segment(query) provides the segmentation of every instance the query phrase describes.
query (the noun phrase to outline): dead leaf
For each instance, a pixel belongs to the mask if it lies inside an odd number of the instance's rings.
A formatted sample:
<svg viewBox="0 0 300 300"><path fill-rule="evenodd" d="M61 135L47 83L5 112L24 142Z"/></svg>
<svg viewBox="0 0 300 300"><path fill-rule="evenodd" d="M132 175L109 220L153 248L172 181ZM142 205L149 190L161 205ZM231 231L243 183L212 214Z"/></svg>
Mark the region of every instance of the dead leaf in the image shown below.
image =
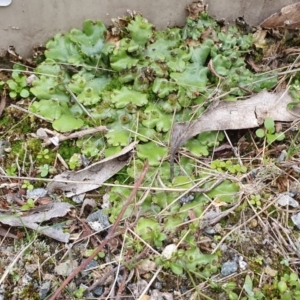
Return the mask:
<svg viewBox="0 0 300 300"><path fill-rule="evenodd" d="M81 215L86 211L84 210L89 210L90 212L93 211L93 210L97 205L95 200L94 199L86 198L83 203L80 211L79 217L83 216Z"/></svg>
<svg viewBox="0 0 300 300"><path fill-rule="evenodd" d="M126 165L128 161L132 156L134 147L136 146L137 142L134 142L127 146L118 153L114 155L104 159L101 161L93 164L82 170L78 171L68 171L54 177L53 181L48 184L48 190L49 192L53 191L57 189L66 192L68 197L84 193L88 191L93 190L100 187L104 182L117 173Z"/></svg>
<svg viewBox="0 0 300 300"><path fill-rule="evenodd" d="M295 29L300 27L300 2L283 7L280 12L276 13L272 15L261 23L260 26L263 28L280 28Z"/></svg>
<svg viewBox="0 0 300 300"><path fill-rule="evenodd" d="M267 46L266 41L267 30L263 30L259 28L253 35L253 42L257 49L258 48L265 48Z"/></svg>
<svg viewBox="0 0 300 300"><path fill-rule="evenodd" d="M15 235L11 233L7 230L0 226L0 234L1 236L11 238L18 239L18 236Z"/></svg>
<svg viewBox="0 0 300 300"><path fill-rule="evenodd" d="M212 109L208 108L197 120L189 122L184 122L176 123L173 127L171 135L171 166L174 161L174 157L179 147L185 143L189 139L200 133L208 131L228 130L254 128L260 126L268 116L275 121L292 122L300 117L296 114L296 109L293 110L294 114L287 109L287 105L293 101L287 91L276 93L270 93L265 90L246 100L234 102L221 101L217 106Z"/></svg>
<svg viewBox="0 0 300 300"><path fill-rule="evenodd" d="M1 97L0 104L0 116L1 116L5 108L6 104L6 96L4 92Z"/></svg>
<svg viewBox="0 0 300 300"><path fill-rule="evenodd" d="M198 19L199 15L207 10L208 6L207 4L203 4L203 1L196 1L198 2L193 2L191 5L187 6L188 14L189 12L189 17L194 20Z"/></svg>
<svg viewBox="0 0 300 300"><path fill-rule="evenodd" d="M29 228L43 234L48 236L58 241L67 243L69 239L69 233L64 233L62 230L47 226L40 226L39 223L47 221L53 218L65 216L70 210L73 206L68 203L55 202L48 205L43 205L50 209L43 211L41 211L24 216L16 214L12 215L2 214L0 212L0 223L12 226L23 227ZM42 206L40 206L39 208L40 210Z"/></svg>

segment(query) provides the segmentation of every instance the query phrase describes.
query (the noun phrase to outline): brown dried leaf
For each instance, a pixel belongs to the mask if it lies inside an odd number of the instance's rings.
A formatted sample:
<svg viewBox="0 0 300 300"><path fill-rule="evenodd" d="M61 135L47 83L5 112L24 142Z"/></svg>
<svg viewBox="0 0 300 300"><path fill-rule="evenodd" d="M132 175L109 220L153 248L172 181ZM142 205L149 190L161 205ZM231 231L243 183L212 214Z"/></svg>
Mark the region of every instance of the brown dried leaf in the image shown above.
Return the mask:
<svg viewBox="0 0 300 300"><path fill-rule="evenodd" d="M95 200L94 199L86 198L83 203L81 207L80 214L79 216L80 218L87 208L88 210L93 211L93 210L97 205Z"/></svg>
<svg viewBox="0 0 300 300"><path fill-rule="evenodd" d="M212 109L208 108L196 121L176 123L173 127L171 135L171 162L174 162L174 157L179 147L184 144L187 140L200 133L207 131L228 130L254 128L260 126L264 121L266 117L270 117L275 121L291 122L300 117L295 114L295 115L288 111L287 105L293 101L287 91L281 92L274 94L265 90L246 100L234 102L220 102L217 106Z"/></svg>
<svg viewBox="0 0 300 300"><path fill-rule="evenodd" d="M261 23L260 26L263 28L280 28L295 29L300 27L300 2L283 7L281 11L272 15Z"/></svg>
<svg viewBox="0 0 300 300"><path fill-rule="evenodd" d="M134 147L138 143L134 142L127 146L118 153L114 155L104 159L101 161L93 164L82 170L78 171L68 171L54 177L53 181L48 184L48 191L53 191L57 189L67 192L67 196L70 197L87 192L88 191L93 190L101 186L104 182L117 173L127 164L128 160L132 157Z"/></svg>
<svg viewBox="0 0 300 300"><path fill-rule="evenodd" d="M207 10L208 6L207 4L203 4L203 1L196 1L198 2L193 2L191 5L187 6L188 14L189 12L189 17L195 20L198 19L199 15L203 12Z"/></svg>
<svg viewBox="0 0 300 300"><path fill-rule="evenodd" d="M53 218L65 216L70 210L73 206L68 203L64 203L56 202L49 205L44 205L46 210L24 216L21 216L17 214L11 215L4 214L0 214L0 223L12 226L23 227L29 228L52 238L61 242L68 242L69 238L69 234L65 233L61 230L57 229L47 226L40 226L39 223L49 220ZM39 207L40 211L42 206Z"/></svg>

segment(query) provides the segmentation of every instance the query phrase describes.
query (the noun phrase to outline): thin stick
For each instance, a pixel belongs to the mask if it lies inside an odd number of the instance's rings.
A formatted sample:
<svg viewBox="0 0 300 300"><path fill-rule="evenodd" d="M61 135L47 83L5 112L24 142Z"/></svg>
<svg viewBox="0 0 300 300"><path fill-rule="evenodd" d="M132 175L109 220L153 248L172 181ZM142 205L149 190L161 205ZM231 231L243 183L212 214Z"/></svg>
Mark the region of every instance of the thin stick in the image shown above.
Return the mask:
<svg viewBox="0 0 300 300"><path fill-rule="evenodd" d="M109 241L115 234L116 229L120 222L128 206L136 194L147 172L148 168L148 163L147 161L144 165L143 170L132 191L130 195L126 201L125 202L121 210L121 211L112 227L109 230L108 234L104 239L102 242L96 249L91 256L87 259L67 277L61 285L51 297L49 300L53 300L57 299L60 295L62 291L74 278L77 275L93 260Z"/></svg>
<svg viewBox="0 0 300 300"><path fill-rule="evenodd" d="M80 138L85 137L83 136L94 134L100 132L104 132L104 133L108 131L108 128L105 126L99 126L97 127L86 129L72 133L68 135L64 135L57 133L57 135L53 134L58 137L59 142L60 142L71 139ZM46 138L47 142L46 140L43 144L43 146L47 146L51 144L52 144L51 140Z"/></svg>

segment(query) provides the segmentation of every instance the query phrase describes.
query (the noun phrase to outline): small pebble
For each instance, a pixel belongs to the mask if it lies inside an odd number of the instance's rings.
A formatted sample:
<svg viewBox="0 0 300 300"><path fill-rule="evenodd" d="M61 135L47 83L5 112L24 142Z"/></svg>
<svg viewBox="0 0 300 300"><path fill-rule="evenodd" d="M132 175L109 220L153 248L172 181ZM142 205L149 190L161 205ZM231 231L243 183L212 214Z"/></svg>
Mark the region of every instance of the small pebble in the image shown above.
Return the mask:
<svg viewBox="0 0 300 300"><path fill-rule="evenodd" d="M222 266L221 273L221 275L225 277L226 276L230 275L236 272L237 272L238 268L238 265L236 261L229 261L225 262Z"/></svg>
<svg viewBox="0 0 300 300"><path fill-rule="evenodd" d="M252 219L250 223L250 227L252 228L256 228L258 226L258 222L257 219Z"/></svg>
<svg viewBox="0 0 300 300"><path fill-rule="evenodd" d="M44 282L42 285L41 285L39 289L40 291L39 290L40 299L45 299L47 296L49 292L51 287L51 282L49 281Z"/></svg>
<svg viewBox="0 0 300 300"><path fill-rule="evenodd" d="M100 297L103 293L103 286L98 286L94 288L92 292L95 297Z"/></svg>
<svg viewBox="0 0 300 300"><path fill-rule="evenodd" d="M99 266L98 262L94 260L92 260L81 272L82 276L88 276L86 275L90 274L91 270L88 270L94 268L95 268ZM81 261L83 262L86 260ZM86 271L87 270L89 271Z"/></svg>

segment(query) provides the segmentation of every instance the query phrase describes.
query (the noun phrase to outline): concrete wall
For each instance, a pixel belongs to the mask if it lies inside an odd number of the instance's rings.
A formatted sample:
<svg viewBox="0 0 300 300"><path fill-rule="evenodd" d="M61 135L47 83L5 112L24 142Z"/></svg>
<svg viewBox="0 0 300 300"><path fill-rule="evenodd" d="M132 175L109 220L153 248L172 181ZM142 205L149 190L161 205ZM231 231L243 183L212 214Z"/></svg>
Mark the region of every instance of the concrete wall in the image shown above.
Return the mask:
<svg viewBox="0 0 300 300"><path fill-rule="evenodd" d="M0 51L7 49L7 46L11 45L15 46L19 54L25 56L30 56L32 47L44 43L56 33L67 31L74 27L81 28L82 24L85 19L99 19L109 25L112 18L124 15L128 9L140 12L152 23L158 28L164 28L168 26L183 25L185 21L186 14L185 7L193 1L191 0L85 0L12 0L12 5L5 7L0 7ZM291 0L208 0L204 1L209 5L209 12L219 18L224 18L228 21L232 21L238 17L244 15L246 21L253 25L260 23L264 19L284 6L299 1Z"/></svg>

